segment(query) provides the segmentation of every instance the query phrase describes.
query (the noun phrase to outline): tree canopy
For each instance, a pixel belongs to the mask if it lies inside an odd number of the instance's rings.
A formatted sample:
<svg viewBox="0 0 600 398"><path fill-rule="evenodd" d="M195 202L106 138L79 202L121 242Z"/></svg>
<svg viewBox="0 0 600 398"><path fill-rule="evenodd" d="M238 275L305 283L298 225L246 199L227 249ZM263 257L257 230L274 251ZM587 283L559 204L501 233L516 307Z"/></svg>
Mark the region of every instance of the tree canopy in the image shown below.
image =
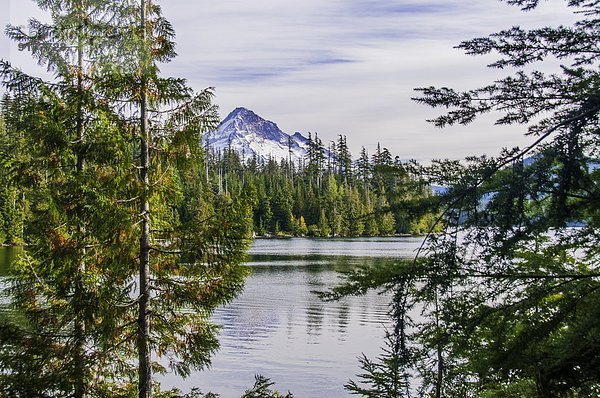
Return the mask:
<svg viewBox="0 0 600 398"><path fill-rule="evenodd" d="M3 100L2 171L12 187L22 195L13 207L28 205L22 236L26 244L23 254L11 271L9 294L14 316L3 313L0 323L0 391L7 396L150 396L159 389L151 374L169 370L183 376L209 365L212 353L218 348L217 327L209 322L213 309L233 298L242 288L247 270L241 266L250 233L250 211L244 197L236 198L215 191L203 181L204 160L200 144L201 134L219 123L211 88L195 93L183 79L161 76L158 65L174 57L173 28L152 1L65 0L38 1L38 5L52 17L49 24L31 19L28 28L8 27L7 33L52 73L52 80L27 75L4 60L0 65L0 76L8 92Z"/></svg>
<svg viewBox="0 0 600 398"><path fill-rule="evenodd" d="M350 275L349 284L335 291L333 296L363 289L377 281L396 293L394 309L407 300L403 311L392 313L398 326L397 336L406 348L394 355L409 355L411 360L401 362L403 369L422 382L421 396L480 396L491 397L520 396L563 397L599 395L600 327L597 304L600 299L599 248L599 125L600 99L598 1L571 0L566 3L580 19L572 25L527 30L516 26L484 37L462 42L458 47L470 55L496 54L499 59L488 66L514 73L488 85L463 92L443 87L418 88L417 102L449 110L430 122L439 127L467 124L486 112L497 115L497 124L521 124L532 143L524 148L505 149L496 157L471 157L464 162L436 161L422 170L436 183L450 187L439 203L445 228L442 234L430 234L415 261L389 270L364 269ZM507 0L509 4L530 12L538 6L538 0ZM558 71L548 74L546 64L558 60L561 65Z"/></svg>

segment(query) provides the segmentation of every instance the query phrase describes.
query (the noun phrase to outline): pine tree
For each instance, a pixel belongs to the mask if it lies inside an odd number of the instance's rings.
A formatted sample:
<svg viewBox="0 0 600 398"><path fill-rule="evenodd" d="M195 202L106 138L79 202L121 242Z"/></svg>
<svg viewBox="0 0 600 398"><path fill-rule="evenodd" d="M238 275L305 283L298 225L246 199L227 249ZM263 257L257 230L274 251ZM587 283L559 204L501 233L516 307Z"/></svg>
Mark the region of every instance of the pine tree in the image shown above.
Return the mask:
<svg viewBox="0 0 600 398"><path fill-rule="evenodd" d="M240 290L246 273L240 266L249 236L249 208L220 189L216 195L199 186L185 202L169 200L179 185L177 177L184 182L191 177L192 183L199 174L202 151L198 147L200 133L217 126L216 108L211 104L212 93L209 89L196 95L187 87L182 79L159 78L157 63L167 61L174 56L171 25L162 17L160 8L149 0L141 0L139 12L140 41L138 70L134 77L138 93L139 121L136 126L140 141L139 187L140 233L139 260L139 292L137 311L138 397L150 397L152 393L152 368L157 364L151 360L153 355L170 357L170 365L177 373L185 376L193 369L200 369L210 364L210 354L217 348L216 329L208 321L208 317L215 307L233 298ZM176 222L169 222L168 203L183 205L187 218L175 218ZM170 170L182 170L184 174L171 174ZM159 227L160 236L153 233L155 226ZM174 106L172 110L167 112L163 107Z"/></svg>
<svg viewBox="0 0 600 398"><path fill-rule="evenodd" d="M116 342L119 331L108 319L119 319L119 309L111 304L125 297L120 285L128 275L122 266L129 258L126 251L112 252L106 248L116 244L114 236L126 236L131 225L124 217L117 198L127 195L127 186L119 169L128 167L131 147L112 121L114 114L100 103L100 97L92 93L97 84L92 75L101 68L100 63L111 63L119 59L119 54L102 50L110 48L106 28L115 20L121 20L123 9L111 2L78 0L74 1L40 1L37 5L51 13L52 25L30 20L28 34L20 27L9 27L6 33L22 47L28 50L55 76L51 83L29 76L3 61L0 65L0 73L8 92L3 108L11 138L19 141L20 148L13 147L7 159L11 179L25 191L31 203L31 219L26 231L27 248L14 270L12 294L14 302L27 320L24 324L4 323L2 337L7 348L1 362L6 370L3 385L16 392L84 397L93 387L110 385L116 376L116 366L103 366L103 362ZM15 372L10 366L14 361L37 362ZM98 209L94 215L84 209ZM95 216L102 212L102 222Z"/></svg>
<svg viewBox="0 0 600 398"><path fill-rule="evenodd" d="M600 257L598 237L598 117L600 110L598 75L598 3L594 1L566 1L580 19L573 25L526 30L516 27L459 44L470 55L498 54L499 59L490 66L507 71L514 68L514 73L491 84L465 92L433 87L418 89L423 96L416 100L435 107L451 109L432 121L440 127L471 122L480 115L493 111L499 114L498 124L517 124L525 126L532 143L523 149L503 150L498 157L471 157L462 163L457 161L435 162L425 170L433 183L443 183L451 188L440 199L445 208L437 221L443 220L445 229L441 234L430 234L414 262L385 270L368 270L352 276L350 285L362 289L373 286L373 280L388 290L406 291L401 297L394 297L394 305L420 311L425 319L413 324L405 311L394 314L395 323L415 329L408 337L415 348L413 371L418 372L424 385L417 392L422 396L478 396L495 397L518 396L555 397L596 396L600 383L598 368L600 353L598 306L600 287L597 270ZM366 382L383 382L383 388L392 389L397 381L384 378L377 361L368 361ZM557 58L563 64L553 75L535 71L536 63L550 61L551 68ZM509 4L532 10L538 6L538 0L506 0ZM353 390L368 397L373 389Z"/></svg>
<svg viewBox="0 0 600 398"><path fill-rule="evenodd" d="M17 244L22 243L24 222L27 211L27 203L24 196L24 192L17 186L11 183L10 174L10 167L9 160L11 151L18 150L18 140L12 140L6 129L6 125L4 121L4 111L0 115L0 157L3 161L0 162L0 180L5 183L0 188L0 244Z"/></svg>
<svg viewBox="0 0 600 398"><path fill-rule="evenodd" d="M366 147L362 147L359 159L357 160L356 165L359 177L362 182L363 187L366 191L370 184L371 172L371 166L368 154L365 148Z"/></svg>
<svg viewBox="0 0 600 398"><path fill-rule="evenodd" d="M351 154L348 148L347 143L347 139L345 135L340 134L336 145L337 155L337 171L338 175L342 177L342 179L345 183L349 182L351 178L352 166Z"/></svg>
<svg viewBox="0 0 600 398"><path fill-rule="evenodd" d="M421 88L419 101L435 107L449 107L450 111L432 121L439 127L469 123L483 113L499 111L498 124L521 124L531 138L531 144L523 149L506 150L496 158L472 158L466 168L455 172L456 182L447 199L448 207L444 214L454 228L432 243L430 257L446 270L447 280L428 284L439 301L439 317L445 321L427 335L443 350L445 365L436 390L457 388L463 374L477 375L480 394L495 394L508 385L534 386L528 393L542 397L582 395L594 395L600 381L595 370L600 346L597 339L583 338L586 330L597 329L597 312L590 307L598 298L598 281L595 272L598 262L597 219L588 216L597 213L598 176L593 169L598 157L598 115L600 110L598 78L598 3L593 1L568 1L566 5L575 11L579 20L571 26L547 27L529 30L515 27L461 43L459 47L469 55L498 54L498 59L489 67L515 72L491 84L465 92L444 88ZM538 0L506 1L527 11L537 8ZM552 68L553 59L560 59L561 66L552 74L541 72L536 67ZM457 230L463 230L467 233L456 243ZM568 226L575 222L584 226L574 229ZM451 286L462 285L459 295ZM452 333L444 336L444 329L452 329Z"/></svg>
<svg viewBox="0 0 600 398"><path fill-rule="evenodd" d="M152 395L152 368L161 370L158 358L168 358L170 368L182 375L209 365L211 353L217 348L216 329L207 319L215 307L231 299L242 287L245 271L239 266L249 237L250 213L246 199L215 194L206 183L200 134L218 123L210 89L194 94L181 79L159 78L157 64L173 57L172 27L161 15L161 8L149 2L71 1L39 1L53 16L52 26L32 21L29 34L12 27L8 33L55 73L55 81L47 82L26 75L3 61L0 71L10 96L4 100L8 129L29 150L10 154L11 176L26 190L32 204L31 223L27 229L27 251L14 269L12 300L26 318L26 324L3 323L0 335L5 349L0 357L2 387L22 395L83 396L92 392L110 396L129 394L132 390L145 397Z"/></svg>
<svg viewBox="0 0 600 398"><path fill-rule="evenodd" d="M332 231L328 220L326 214L325 209L321 209L321 210L317 226L318 235L316 236L323 237L327 237L331 235Z"/></svg>

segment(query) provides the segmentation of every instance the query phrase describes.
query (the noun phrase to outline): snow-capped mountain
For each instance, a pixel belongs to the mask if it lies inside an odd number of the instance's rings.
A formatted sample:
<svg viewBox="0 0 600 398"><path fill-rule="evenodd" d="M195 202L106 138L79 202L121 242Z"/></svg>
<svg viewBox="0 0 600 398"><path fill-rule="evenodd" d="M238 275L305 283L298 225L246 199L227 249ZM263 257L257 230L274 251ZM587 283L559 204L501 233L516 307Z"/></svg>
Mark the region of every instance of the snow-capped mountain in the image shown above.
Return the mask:
<svg viewBox="0 0 600 398"><path fill-rule="evenodd" d="M205 146L207 143L211 150L222 151L230 146L246 159L256 155L258 159L266 160L272 158L278 161L282 159L291 159L296 162L307 154L308 144L308 139L301 134L297 132L291 136L281 131L275 123L262 118L249 109L239 107L232 111L220 124L216 131L211 132L205 135Z"/></svg>

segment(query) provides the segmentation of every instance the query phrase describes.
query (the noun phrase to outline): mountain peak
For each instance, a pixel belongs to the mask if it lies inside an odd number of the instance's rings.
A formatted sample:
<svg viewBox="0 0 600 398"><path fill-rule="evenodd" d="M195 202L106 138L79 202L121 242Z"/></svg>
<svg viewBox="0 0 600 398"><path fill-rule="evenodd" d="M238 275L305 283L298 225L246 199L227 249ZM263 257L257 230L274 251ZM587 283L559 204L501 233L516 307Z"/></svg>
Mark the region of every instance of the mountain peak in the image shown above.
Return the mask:
<svg viewBox="0 0 600 398"><path fill-rule="evenodd" d="M293 137L280 130L274 122L264 119L248 108L242 107L237 107L221 122L216 130L206 135L206 142L213 150L220 151L230 147L246 157L256 155L256 157L265 161L270 158L277 160L292 158L294 162L304 157L307 152L306 138L297 132Z"/></svg>
<svg viewBox="0 0 600 398"><path fill-rule="evenodd" d="M238 107L231 111L228 115L223 121L224 122L230 119L238 117L251 116L257 116L254 112L247 108L243 107Z"/></svg>
<svg viewBox="0 0 600 398"><path fill-rule="evenodd" d="M295 132L292 136L292 138L299 142L306 142L309 140L299 132Z"/></svg>
<svg viewBox="0 0 600 398"><path fill-rule="evenodd" d="M262 123L268 122L257 115L257 114L247 108L243 107L238 107L228 114L228 116L219 124L219 129L229 126L229 124L234 123L238 125Z"/></svg>

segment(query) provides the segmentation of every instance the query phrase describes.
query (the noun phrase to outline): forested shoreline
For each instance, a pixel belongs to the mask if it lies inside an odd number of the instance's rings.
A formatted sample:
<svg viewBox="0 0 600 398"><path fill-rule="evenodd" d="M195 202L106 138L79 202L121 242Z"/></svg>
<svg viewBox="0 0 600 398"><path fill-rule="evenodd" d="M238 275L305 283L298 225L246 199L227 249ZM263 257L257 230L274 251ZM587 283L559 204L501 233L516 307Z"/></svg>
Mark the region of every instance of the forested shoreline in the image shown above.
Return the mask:
<svg viewBox="0 0 600 398"><path fill-rule="evenodd" d="M393 156L388 149L379 145L371 157L363 146L359 159L353 160L345 136L341 135L326 148L318 137L310 135L308 155L294 163L291 159L262 158L255 155L246 159L234 149L216 151L205 147L196 178L204 179L215 193L239 197L252 213L252 228L254 236L278 237L291 236L338 237L416 235L441 230L442 224L434 225L439 214L424 203L436 201L430 184L422 175L425 170L414 161L405 161ZM29 201L24 189L13 184L7 184L0 188L0 244L13 245L24 244L24 226L31 217ZM0 127L0 144L6 154L10 139L3 121ZM0 163L0 174L7 182L10 171Z"/></svg>
<svg viewBox="0 0 600 398"><path fill-rule="evenodd" d="M295 163L289 159L260 159L255 156L245 160L234 149L216 153L209 150L208 159L207 178L217 192L226 192L248 198L253 214L253 231L260 236L314 236L318 237L337 236L387 236L397 234L421 234L429 232L434 226L437 215L427 206L422 205L427 200L434 200L430 184L421 176L422 168L414 162L403 162L397 157L393 157L389 150L379 146L371 158L363 147L358 159L353 162L345 136L340 135L336 143L332 141L326 149L318 137L313 138L309 133L309 148L307 156Z"/></svg>

